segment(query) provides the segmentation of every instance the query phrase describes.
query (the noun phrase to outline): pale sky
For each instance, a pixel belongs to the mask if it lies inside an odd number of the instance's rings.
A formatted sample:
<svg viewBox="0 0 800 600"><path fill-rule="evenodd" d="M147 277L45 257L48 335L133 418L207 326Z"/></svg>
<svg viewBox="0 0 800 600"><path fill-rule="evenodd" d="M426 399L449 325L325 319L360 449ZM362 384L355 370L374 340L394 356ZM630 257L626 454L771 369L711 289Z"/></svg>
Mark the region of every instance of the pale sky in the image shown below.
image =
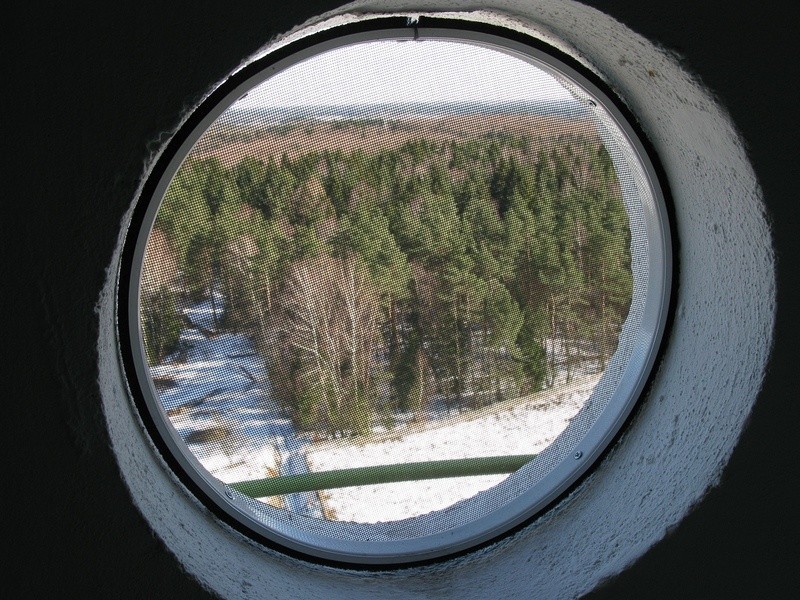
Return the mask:
<svg viewBox="0 0 800 600"><path fill-rule="evenodd" d="M491 102L525 100L567 100L573 97L550 75L522 60L497 51L462 42L425 40L421 41L375 41L346 46L318 55L285 70L253 89L231 108L275 107L280 106L357 104L398 102L477 101Z"/></svg>

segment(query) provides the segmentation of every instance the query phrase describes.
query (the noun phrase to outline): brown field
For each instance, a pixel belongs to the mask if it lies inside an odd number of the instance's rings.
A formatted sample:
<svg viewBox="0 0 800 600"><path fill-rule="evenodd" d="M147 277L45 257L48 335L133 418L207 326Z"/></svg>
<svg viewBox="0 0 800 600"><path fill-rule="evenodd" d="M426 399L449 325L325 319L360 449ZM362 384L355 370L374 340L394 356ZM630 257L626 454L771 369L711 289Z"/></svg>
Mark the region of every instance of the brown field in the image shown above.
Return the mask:
<svg viewBox="0 0 800 600"><path fill-rule="evenodd" d="M483 136L490 132L524 135L533 140L532 150L536 150L535 138L551 139L564 133L597 138L595 126L589 120L572 120L560 117L549 117L529 115L461 115L455 116L387 121L385 125L359 122L339 123L328 121L302 121L292 127L276 128L241 128L237 131L231 126L210 129L198 142L190 156L197 158L218 157L227 168L248 156L266 160L270 157L280 158L285 152L290 159L310 152L333 151L338 150L349 152L357 149L378 150L396 148L411 140L423 137L431 141L446 142L453 140L466 140Z"/></svg>

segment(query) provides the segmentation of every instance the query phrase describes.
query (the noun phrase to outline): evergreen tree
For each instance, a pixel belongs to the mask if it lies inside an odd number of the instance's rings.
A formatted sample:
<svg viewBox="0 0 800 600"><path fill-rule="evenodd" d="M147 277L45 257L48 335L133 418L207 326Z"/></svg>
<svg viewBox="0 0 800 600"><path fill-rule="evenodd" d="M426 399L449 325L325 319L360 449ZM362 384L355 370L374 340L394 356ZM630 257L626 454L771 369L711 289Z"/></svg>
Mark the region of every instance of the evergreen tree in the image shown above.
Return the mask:
<svg viewBox="0 0 800 600"><path fill-rule="evenodd" d="M147 243L143 262L140 289L140 314L143 342L147 360L151 366L159 363L169 353L176 349L179 341L181 323L177 303L177 261L171 245L164 232L157 228L152 231Z"/></svg>
<svg viewBox="0 0 800 600"><path fill-rule="evenodd" d="M594 357L604 369L627 314L632 291L629 225L611 157L598 141L578 134L536 138L504 130L442 141L441 134L408 138L397 148L361 147L244 158L228 170L218 158L189 159L179 169L166 192L154 226L167 240L175 266L169 279L142 286L142 324L149 361L158 361L173 348L180 330L178 303L225 296L224 326L251 334L270 365L270 382L299 426L335 436L367 432L381 412L411 411L422 418L431 398L438 395L459 408L480 405L553 385L561 374L571 376L574 365ZM343 131L355 127L369 132L368 123L336 123ZM287 133L301 125L285 125Z"/></svg>

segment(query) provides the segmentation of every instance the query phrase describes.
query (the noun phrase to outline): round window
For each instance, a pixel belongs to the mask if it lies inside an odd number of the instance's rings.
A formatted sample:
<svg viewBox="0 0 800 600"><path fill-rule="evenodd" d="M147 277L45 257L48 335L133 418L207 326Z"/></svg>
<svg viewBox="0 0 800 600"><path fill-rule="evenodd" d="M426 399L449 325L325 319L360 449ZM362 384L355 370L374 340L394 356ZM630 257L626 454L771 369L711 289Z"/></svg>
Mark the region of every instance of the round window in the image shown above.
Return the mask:
<svg viewBox="0 0 800 600"><path fill-rule="evenodd" d="M333 30L269 54L234 74L190 116L154 167L137 207L124 255L119 300L121 348L134 399L157 447L189 488L228 522L258 539L314 559L357 565L398 565L444 557L487 542L538 514L573 485L616 435L645 385L661 336L668 304L671 252L663 198L651 160L616 100L592 77L538 42L433 19L409 24L383 20Z"/></svg>

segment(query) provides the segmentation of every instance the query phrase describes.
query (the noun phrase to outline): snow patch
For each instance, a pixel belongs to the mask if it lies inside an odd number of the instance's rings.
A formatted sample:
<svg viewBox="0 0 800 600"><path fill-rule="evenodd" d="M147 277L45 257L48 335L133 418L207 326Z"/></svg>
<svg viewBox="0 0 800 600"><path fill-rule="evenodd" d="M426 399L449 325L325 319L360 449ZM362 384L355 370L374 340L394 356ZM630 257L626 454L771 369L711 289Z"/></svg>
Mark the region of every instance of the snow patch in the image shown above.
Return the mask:
<svg viewBox="0 0 800 600"><path fill-rule="evenodd" d="M600 375L582 379L580 383L549 390L549 402L542 403L542 392L517 401L512 408L498 412L484 412L472 419L467 412L464 420L450 424L375 442L342 444L319 450L310 449L307 455L309 470L323 471L409 462L537 453L544 449L562 432L588 399ZM404 519L442 509L496 485L509 475L491 475L349 487L329 490L322 493L326 514L339 520L372 523Z"/></svg>

